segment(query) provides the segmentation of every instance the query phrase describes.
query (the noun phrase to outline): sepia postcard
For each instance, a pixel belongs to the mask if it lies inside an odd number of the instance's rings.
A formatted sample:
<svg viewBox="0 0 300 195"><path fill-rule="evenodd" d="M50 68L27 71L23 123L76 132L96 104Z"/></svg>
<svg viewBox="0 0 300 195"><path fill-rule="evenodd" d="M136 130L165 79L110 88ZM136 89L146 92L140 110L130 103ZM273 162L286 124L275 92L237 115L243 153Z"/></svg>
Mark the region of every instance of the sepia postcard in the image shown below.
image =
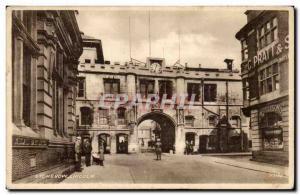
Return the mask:
<svg viewBox="0 0 300 195"><path fill-rule="evenodd" d="M237 7L205 7L197 6L183 7L48 7L8 6L6 11L7 23L6 99L7 103L6 185L8 189L148 189L293 189L295 176L294 131L294 10L292 6L257 7L253 6Z"/></svg>

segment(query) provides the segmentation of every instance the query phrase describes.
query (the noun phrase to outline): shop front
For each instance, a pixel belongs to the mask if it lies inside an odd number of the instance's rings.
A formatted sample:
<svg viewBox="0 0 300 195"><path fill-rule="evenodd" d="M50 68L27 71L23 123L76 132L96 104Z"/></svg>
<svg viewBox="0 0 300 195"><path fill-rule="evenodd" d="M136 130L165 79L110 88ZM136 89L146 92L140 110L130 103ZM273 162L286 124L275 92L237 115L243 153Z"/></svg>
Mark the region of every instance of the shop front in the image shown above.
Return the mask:
<svg viewBox="0 0 300 195"><path fill-rule="evenodd" d="M284 139L288 137L288 128L287 121L284 121L284 117L285 111L285 101L281 102L277 102L263 106L259 109L258 131L261 136L260 143L261 146L259 150L253 152L253 160L267 162L284 165L288 164L288 139Z"/></svg>

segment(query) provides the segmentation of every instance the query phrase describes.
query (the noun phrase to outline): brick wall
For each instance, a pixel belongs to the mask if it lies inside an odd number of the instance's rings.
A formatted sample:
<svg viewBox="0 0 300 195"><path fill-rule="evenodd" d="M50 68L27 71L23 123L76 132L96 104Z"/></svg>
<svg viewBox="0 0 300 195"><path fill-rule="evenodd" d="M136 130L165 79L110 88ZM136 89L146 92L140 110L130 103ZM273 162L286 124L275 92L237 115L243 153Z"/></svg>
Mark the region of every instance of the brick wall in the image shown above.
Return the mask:
<svg viewBox="0 0 300 195"><path fill-rule="evenodd" d="M13 148L12 153L12 181L13 181L45 171L58 166L62 164L62 163L73 162L74 154L73 145L65 145L58 147L36 148ZM31 167L31 159L35 158L36 160L35 166Z"/></svg>

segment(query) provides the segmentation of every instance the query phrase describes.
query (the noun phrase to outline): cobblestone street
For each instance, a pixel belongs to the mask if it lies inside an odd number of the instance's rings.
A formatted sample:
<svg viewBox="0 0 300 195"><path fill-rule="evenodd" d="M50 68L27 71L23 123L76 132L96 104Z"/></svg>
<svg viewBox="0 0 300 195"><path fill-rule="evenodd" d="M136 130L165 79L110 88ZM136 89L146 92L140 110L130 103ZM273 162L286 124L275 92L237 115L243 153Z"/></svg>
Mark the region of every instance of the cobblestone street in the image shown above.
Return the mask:
<svg viewBox="0 0 300 195"><path fill-rule="evenodd" d="M265 164L248 161L244 158L251 158L247 157L234 158L233 160L222 157L215 157L195 155L184 156L180 156L165 154L162 157L162 161L156 161L154 154L146 153L148 154L116 155L106 155L105 166L103 167L95 165L88 167L83 166L83 171L79 173L75 172L61 183L137 183L205 183L261 183L286 183L288 180L284 173L287 168L279 166ZM251 166L257 168L262 166L261 170L251 168ZM243 179L241 179L240 175L244 175Z"/></svg>

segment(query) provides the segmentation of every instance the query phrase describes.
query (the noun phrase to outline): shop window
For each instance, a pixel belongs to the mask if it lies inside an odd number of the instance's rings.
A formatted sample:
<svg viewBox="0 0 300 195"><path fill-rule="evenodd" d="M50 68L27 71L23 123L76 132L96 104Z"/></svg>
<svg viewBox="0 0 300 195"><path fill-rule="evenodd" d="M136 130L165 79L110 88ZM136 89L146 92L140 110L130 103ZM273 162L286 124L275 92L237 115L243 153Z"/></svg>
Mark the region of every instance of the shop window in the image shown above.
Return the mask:
<svg viewBox="0 0 300 195"><path fill-rule="evenodd" d="M166 98L169 99L173 98L172 97L173 89L172 81L159 81L159 95L161 100L164 94L166 94Z"/></svg>
<svg viewBox="0 0 300 195"><path fill-rule="evenodd" d="M92 123L92 110L88 107L82 107L80 108L81 116L81 125L91 125Z"/></svg>
<svg viewBox="0 0 300 195"><path fill-rule="evenodd" d="M264 150L279 150L283 149L283 132L281 127L280 124L282 120L281 116L279 114L271 112L272 113L266 113L261 120L260 124L260 128L262 131L263 138L263 142Z"/></svg>
<svg viewBox="0 0 300 195"><path fill-rule="evenodd" d="M210 126L215 126L216 124L217 118L218 117L214 115L210 115L208 118L209 127Z"/></svg>
<svg viewBox="0 0 300 195"><path fill-rule="evenodd" d="M260 27L257 34L258 39L258 48L261 49L265 47L278 39L278 23L277 18L274 18L270 21L269 21Z"/></svg>
<svg viewBox="0 0 300 195"><path fill-rule="evenodd" d="M84 97L85 95L85 78L81 77L79 77L78 80L78 97Z"/></svg>
<svg viewBox="0 0 300 195"><path fill-rule="evenodd" d="M214 102L216 101L217 91L217 85L215 84L204 84L204 101L207 102Z"/></svg>
<svg viewBox="0 0 300 195"><path fill-rule="evenodd" d="M194 125L194 120L195 120L194 116L190 115L186 116L185 117L185 124L186 126L190 126L193 127Z"/></svg>
<svg viewBox="0 0 300 195"><path fill-rule="evenodd" d="M147 98L148 94L154 94L154 80L140 80L140 89L141 97L143 98Z"/></svg>
<svg viewBox="0 0 300 195"><path fill-rule="evenodd" d="M259 74L260 92L261 95L274 91L279 89L279 78L278 67L278 63L274 63L274 64L266 68L261 70Z"/></svg>
<svg viewBox="0 0 300 195"><path fill-rule="evenodd" d="M108 122L108 118L109 114L108 109L99 108L99 124L102 125L107 124Z"/></svg>
<svg viewBox="0 0 300 195"><path fill-rule="evenodd" d="M193 100L198 101L200 100L200 84L198 83L188 83L187 85L188 97L188 101L190 101L193 94L195 97L195 99Z"/></svg>
<svg viewBox="0 0 300 195"><path fill-rule="evenodd" d="M104 79L104 88L105 94L119 94L120 92L120 80L118 79Z"/></svg>

